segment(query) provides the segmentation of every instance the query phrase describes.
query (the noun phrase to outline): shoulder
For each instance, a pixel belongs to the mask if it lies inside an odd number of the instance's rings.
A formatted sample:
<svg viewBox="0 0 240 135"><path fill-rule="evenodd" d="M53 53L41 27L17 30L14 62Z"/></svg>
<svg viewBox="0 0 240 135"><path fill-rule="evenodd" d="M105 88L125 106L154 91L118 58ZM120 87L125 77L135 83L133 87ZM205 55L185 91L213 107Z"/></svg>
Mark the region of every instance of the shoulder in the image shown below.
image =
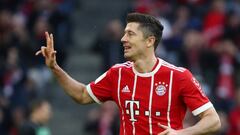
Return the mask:
<svg viewBox="0 0 240 135"><path fill-rule="evenodd" d="M162 64L160 65L166 69L164 70L171 70L175 72L182 73L184 73L187 69L182 67L178 67L174 65L163 60L162 59Z"/></svg>
<svg viewBox="0 0 240 135"><path fill-rule="evenodd" d="M167 62L163 60L162 61L162 65L161 65L164 70L169 71L173 71L173 73L175 77L179 77L181 79L187 78L192 76L192 73L187 69L183 67L179 67Z"/></svg>
<svg viewBox="0 0 240 135"><path fill-rule="evenodd" d="M115 64L115 65L110 68L113 70L117 70L121 68L124 69L131 69L133 65L133 62L127 61L127 62Z"/></svg>
<svg viewBox="0 0 240 135"><path fill-rule="evenodd" d="M132 64L133 66L132 62L126 61L128 62L123 63L119 63L114 65L108 70L103 74L102 75L101 77L110 76L114 77L115 76L119 74L120 69L123 70L131 70L132 68Z"/></svg>

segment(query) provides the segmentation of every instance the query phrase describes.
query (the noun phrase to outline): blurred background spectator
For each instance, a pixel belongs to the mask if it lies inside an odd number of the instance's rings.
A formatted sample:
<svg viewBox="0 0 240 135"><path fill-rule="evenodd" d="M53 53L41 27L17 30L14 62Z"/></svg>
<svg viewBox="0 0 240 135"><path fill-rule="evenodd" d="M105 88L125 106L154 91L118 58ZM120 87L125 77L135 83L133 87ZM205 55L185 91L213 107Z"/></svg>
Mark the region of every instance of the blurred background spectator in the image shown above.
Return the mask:
<svg viewBox="0 0 240 135"><path fill-rule="evenodd" d="M47 101L43 100L33 100L31 104L29 110L29 115L25 121L20 123L18 126L17 131L19 132L16 134L25 135L51 135L51 133L50 129L46 126L50 119L52 114L51 107L51 106Z"/></svg>
<svg viewBox="0 0 240 135"><path fill-rule="evenodd" d="M235 100L235 104L231 111L230 112L228 118L229 123L229 127L228 134L226 135L240 135L240 89L239 86L236 90L236 94L234 98Z"/></svg>
<svg viewBox="0 0 240 135"><path fill-rule="evenodd" d="M156 54L165 60L170 62L178 66L189 68L200 82L206 94L208 95L218 111L223 125L219 135L238 135L240 130L239 109L240 63L240 0L215 0L211 1L205 0L174 0L170 1L166 0L93 0L89 1L79 0L43 0L39 1L35 0L0 0L0 135L19 135L19 127L28 120L29 108L34 101L34 99L41 98L51 103L54 115L49 124L52 134L63 135L67 134L70 135L80 134L105 135L117 134L118 130L118 112L115 105L111 102L107 103L100 107L93 105L85 107L74 104L60 89L53 78L51 73L45 66L42 58L34 56L35 51L45 44L44 32L48 31L54 34L55 47L57 51L57 59L60 65L64 68L75 78L87 83L93 80L103 72L116 63L123 62L122 48L120 40L124 29L125 22L124 17L129 12L136 12L147 13L155 16L161 21L164 26L163 38L156 51ZM197 121L193 118L189 112L184 123L185 127L190 126Z"/></svg>
<svg viewBox="0 0 240 135"><path fill-rule="evenodd" d="M120 126L117 106L113 103L113 102L109 101L105 103L99 108L94 108L90 110L88 116L87 120L85 124L85 132L90 135L97 135L95 134L104 135L114 135L119 134L119 126Z"/></svg>
<svg viewBox="0 0 240 135"><path fill-rule="evenodd" d="M104 30L100 33L96 40L96 44L95 42L93 46L93 51L98 52L102 55L103 62L102 69L103 72L107 71L111 66L115 64L120 62L124 62L123 49L122 50L121 40L123 33L124 28L122 22L118 19L114 20L112 20L106 25Z"/></svg>
<svg viewBox="0 0 240 135"><path fill-rule="evenodd" d="M37 98L46 98L46 90L52 76L48 69L44 65L43 59L39 57L34 57L34 54L40 46L44 45L45 38L43 32L48 31L54 33L58 46L57 47L59 53L59 64L63 66L67 53L66 44L71 45L71 26L69 16L73 7L73 4L66 4L74 1L56 0L43 0L39 1L33 0L1 0L0 3L0 135L18 135L20 126L27 118L28 109L33 100Z"/></svg>

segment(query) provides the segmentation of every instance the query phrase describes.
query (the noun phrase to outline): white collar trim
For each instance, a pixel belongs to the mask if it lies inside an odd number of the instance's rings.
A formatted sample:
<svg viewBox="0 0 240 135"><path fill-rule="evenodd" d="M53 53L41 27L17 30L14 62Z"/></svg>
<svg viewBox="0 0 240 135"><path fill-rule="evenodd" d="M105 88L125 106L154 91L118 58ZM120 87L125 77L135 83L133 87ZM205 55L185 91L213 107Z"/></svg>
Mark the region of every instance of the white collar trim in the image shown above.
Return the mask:
<svg viewBox="0 0 240 135"><path fill-rule="evenodd" d="M132 68L132 69L134 73L138 76L143 77L149 77L154 75L160 68L162 64L162 60L160 58L156 58L159 60L158 64L153 71L146 73L139 73L134 67L133 65Z"/></svg>

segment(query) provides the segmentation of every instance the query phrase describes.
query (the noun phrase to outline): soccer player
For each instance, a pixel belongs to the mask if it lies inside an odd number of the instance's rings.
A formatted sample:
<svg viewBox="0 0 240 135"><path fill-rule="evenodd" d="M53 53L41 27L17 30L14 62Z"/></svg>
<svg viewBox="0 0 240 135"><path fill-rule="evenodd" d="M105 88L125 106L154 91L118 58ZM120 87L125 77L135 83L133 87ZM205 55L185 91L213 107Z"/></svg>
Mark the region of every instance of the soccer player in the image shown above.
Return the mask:
<svg viewBox="0 0 240 135"><path fill-rule="evenodd" d="M113 100L118 105L120 113L120 135L157 135L198 135L212 133L216 132L220 127L220 120L212 104L203 92L199 83L198 82L187 69L175 66L161 59L156 57L154 52L161 39L163 27L159 21L153 17L149 15L137 13L130 13L127 17L127 23L124 34L121 40L124 48L124 56L128 61L124 63L115 65L87 86L75 80L59 67L56 61L56 51L54 50L53 35L46 32L47 45L42 47L35 55L42 54L45 58L46 65L49 67L67 94L73 98L77 102L81 104L87 104L96 102L100 104L109 100ZM195 116L199 116L200 120L194 126L183 129L183 121L187 108L189 108Z"/></svg>

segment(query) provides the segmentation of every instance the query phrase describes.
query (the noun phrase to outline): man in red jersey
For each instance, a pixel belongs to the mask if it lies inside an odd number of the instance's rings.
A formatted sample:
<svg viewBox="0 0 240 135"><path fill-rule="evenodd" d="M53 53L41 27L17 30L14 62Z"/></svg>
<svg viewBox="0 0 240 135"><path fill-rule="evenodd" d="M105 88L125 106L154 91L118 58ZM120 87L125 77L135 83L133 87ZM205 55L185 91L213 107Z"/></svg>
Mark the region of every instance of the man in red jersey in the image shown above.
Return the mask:
<svg viewBox="0 0 240 135"><path fill-rule="evenodd" d="M168 63L161 59L156 57L154 52L161 38L163 27L158 20L151 16L137 13L130 13L127 17L127 25L125 29L124 35L121 40L124 48L124 55L128 62L115 65L97 79L86 86L83 84L73 79L59 67L56 61L56 52L53 46L53 35L46 33L47 45L42 47L36 54L37 55L41 53L45 58L46 65L49 67L67 94L73 98L77 102L81 104L87 104L96 102L100 104L108 100L112 100L115 101L119 108L121 121L120 126L120 135L144 135L148 134L153 135L198 135L212 133L216 132L220 127L220 120L212 104L204 94L199 83L187 69L177 67ZM184 129L182 124L187 108L191 110L193 114L200 117L200 121L193 126Z"/></svg>

